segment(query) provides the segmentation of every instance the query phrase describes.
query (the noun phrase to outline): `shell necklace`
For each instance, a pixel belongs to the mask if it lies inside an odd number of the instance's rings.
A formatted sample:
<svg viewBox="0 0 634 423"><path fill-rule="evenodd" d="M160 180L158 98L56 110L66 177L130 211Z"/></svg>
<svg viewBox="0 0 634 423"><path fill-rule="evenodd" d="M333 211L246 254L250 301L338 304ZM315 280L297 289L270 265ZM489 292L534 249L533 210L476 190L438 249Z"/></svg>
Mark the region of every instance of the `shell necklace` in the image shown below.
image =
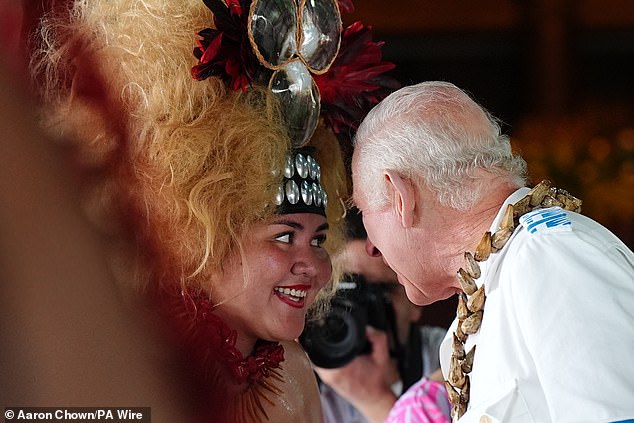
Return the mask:
<svg viewBox="0 0 634 423"><path fill-rule="evenodd" d="M487 231L478 244L474 253L464 252L465 266L457 271L457 275L463 291L459 294L457 310L458 323L453 336L452 353L448 378L445 383L452 406L451 414L453 421L457 421L466 411L469 402L470 382L469 374L472 369L476 346L472 347L469 352L465 352L464 345L469 335L476 333L479 329L482 321L486 299L484 283L478 288L475 282L481 275L479 263L487 260L491 254L500 251L510 238L518 224L521 216L536 209L557 206L569 211L580 212L582 201L564 190L552 187L550 181L544 180L537 185L524 197L516 203L508 205L501 221L499 229L493 233Z"/></svg>

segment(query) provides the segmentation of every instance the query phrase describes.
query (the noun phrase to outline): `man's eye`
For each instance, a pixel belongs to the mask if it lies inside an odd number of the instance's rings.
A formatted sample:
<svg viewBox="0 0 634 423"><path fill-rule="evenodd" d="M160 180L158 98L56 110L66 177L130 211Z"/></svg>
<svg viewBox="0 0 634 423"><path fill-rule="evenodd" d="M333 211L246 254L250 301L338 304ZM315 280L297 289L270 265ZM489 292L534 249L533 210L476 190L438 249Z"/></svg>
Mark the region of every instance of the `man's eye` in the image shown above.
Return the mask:
<svg viewBox="0 0 634 423"><path fill-rule="evenodd" d="M275 237L275 240L281 242L286 243L290 243L292 240L292 235L289 233L285 233Z"/></svg>
<svg viewBox="0 0 634 423"><path fill-rule="evenodd" d="M312 239L311 244L311 246L317 247L321 247L326 240L326 235L321 235Z"/></svg>

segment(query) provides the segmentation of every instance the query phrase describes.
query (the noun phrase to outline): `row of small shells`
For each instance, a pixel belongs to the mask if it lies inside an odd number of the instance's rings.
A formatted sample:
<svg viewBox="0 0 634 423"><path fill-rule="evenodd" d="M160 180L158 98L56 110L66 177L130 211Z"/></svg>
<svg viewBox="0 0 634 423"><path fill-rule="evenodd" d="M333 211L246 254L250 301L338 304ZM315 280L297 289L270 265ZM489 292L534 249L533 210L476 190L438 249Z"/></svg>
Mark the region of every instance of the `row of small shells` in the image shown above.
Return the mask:
<svg viewBox="0 0 634 423"><path fill-rule="evenodd" d="M476 346L474 345L469 352L465 352L464 345L469 335L476 333L480 328L483 316L486 298L484 283L478 289L476 281L481 275L479 263L487 260L491 254L501 250L510 238L522 215L536 209L556 206L576 212L580 212L582 201L571 195L566 191L552 186L550 181L544 180L530 191L527 195L517 202L507 206L498 230L492 234L487 231L478 244L474 253L464 252L465 266L457 271L457 276L464 293L459 294L457 310L458 324L453 336L452 354L448 378L445 383L452 406L452 419L456 422L466 411L470 394L470 383L469 374L472 369Z"/></svg>
<svg viewBox="0 0 634 423"><path fill-rule="evenodd" d="M313 180L320 182L321 176L321 167L313 157L309 155L304 156L302 153L297 153L294 160L293 160L292 156L288 155L284 169L284 176L288 179L292 178L296 171L299 176L303 179L310 177Z"/></svg>
<svg viewBox="0 0 634 423"><path fill-rule="evenodd" d="M312 184L305 180L301 184L301 189L294 180L287 180L285 184L280 185L275 196L275 204L278 206L282 204L285 198L290 204L295 205L301 200L307 205L313 205L326 208L328 201L328 195L321 185L314 182Z"/></svg>
<svg viewBox="0 0 634 423"><path fill-rule="evenodd" d="M279 206L286 200L293 205L297 204L301 201L308 206L314 205L317 207L327 207L328 197L326 192L320 184L321 174L321 167L313 157L307 154L297 153L294 158L290 155L287 157L283 172L284 176L287 180L278 187L275 197L275 204ZM296 175L304 180L299 183L292 179Z"/></svg>

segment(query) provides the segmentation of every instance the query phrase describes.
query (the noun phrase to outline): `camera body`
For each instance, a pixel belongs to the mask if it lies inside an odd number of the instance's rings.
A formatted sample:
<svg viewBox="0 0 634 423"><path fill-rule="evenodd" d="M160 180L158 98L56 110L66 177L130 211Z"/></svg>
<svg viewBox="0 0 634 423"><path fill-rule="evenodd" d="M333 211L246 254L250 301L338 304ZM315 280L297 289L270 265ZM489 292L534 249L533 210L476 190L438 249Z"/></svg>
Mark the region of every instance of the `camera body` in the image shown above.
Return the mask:
<svg viewBox="0 0 634 423"><path fill-rule="evenodd" d="M331 302L331 307L327 315L319 319L307 321L303 332L299 339L311 360L316 366L324 368L337 368L343 366L359 355L371 352L371 345L366 336L366 325L387 332L390 350L394 344L396 333L394 311L391 300L390 291L393 284L383 283L367 283L361 275L347 274L338 284L337 291Z"/></svg>

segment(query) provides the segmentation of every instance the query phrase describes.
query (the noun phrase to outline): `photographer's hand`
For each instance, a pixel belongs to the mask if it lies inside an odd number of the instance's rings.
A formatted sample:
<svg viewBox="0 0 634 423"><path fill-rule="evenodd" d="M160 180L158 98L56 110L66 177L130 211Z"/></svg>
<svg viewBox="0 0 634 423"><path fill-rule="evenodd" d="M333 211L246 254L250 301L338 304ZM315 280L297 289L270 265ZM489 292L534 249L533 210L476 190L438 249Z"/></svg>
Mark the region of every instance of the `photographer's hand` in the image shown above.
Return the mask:
<svg viewBox="0 0 634 423"><path fill-rule="evenodd" d="M332 387L336 392L347 400L371 422L383 423L397 398L390 386L398 380L398 372L395 362L390 359L388 347L387 333L367 326L366 333L367 337L372 345L372 353L358 356L345 366L335 369L327 369L319 368L315 369L322 381Z"/></svg>

